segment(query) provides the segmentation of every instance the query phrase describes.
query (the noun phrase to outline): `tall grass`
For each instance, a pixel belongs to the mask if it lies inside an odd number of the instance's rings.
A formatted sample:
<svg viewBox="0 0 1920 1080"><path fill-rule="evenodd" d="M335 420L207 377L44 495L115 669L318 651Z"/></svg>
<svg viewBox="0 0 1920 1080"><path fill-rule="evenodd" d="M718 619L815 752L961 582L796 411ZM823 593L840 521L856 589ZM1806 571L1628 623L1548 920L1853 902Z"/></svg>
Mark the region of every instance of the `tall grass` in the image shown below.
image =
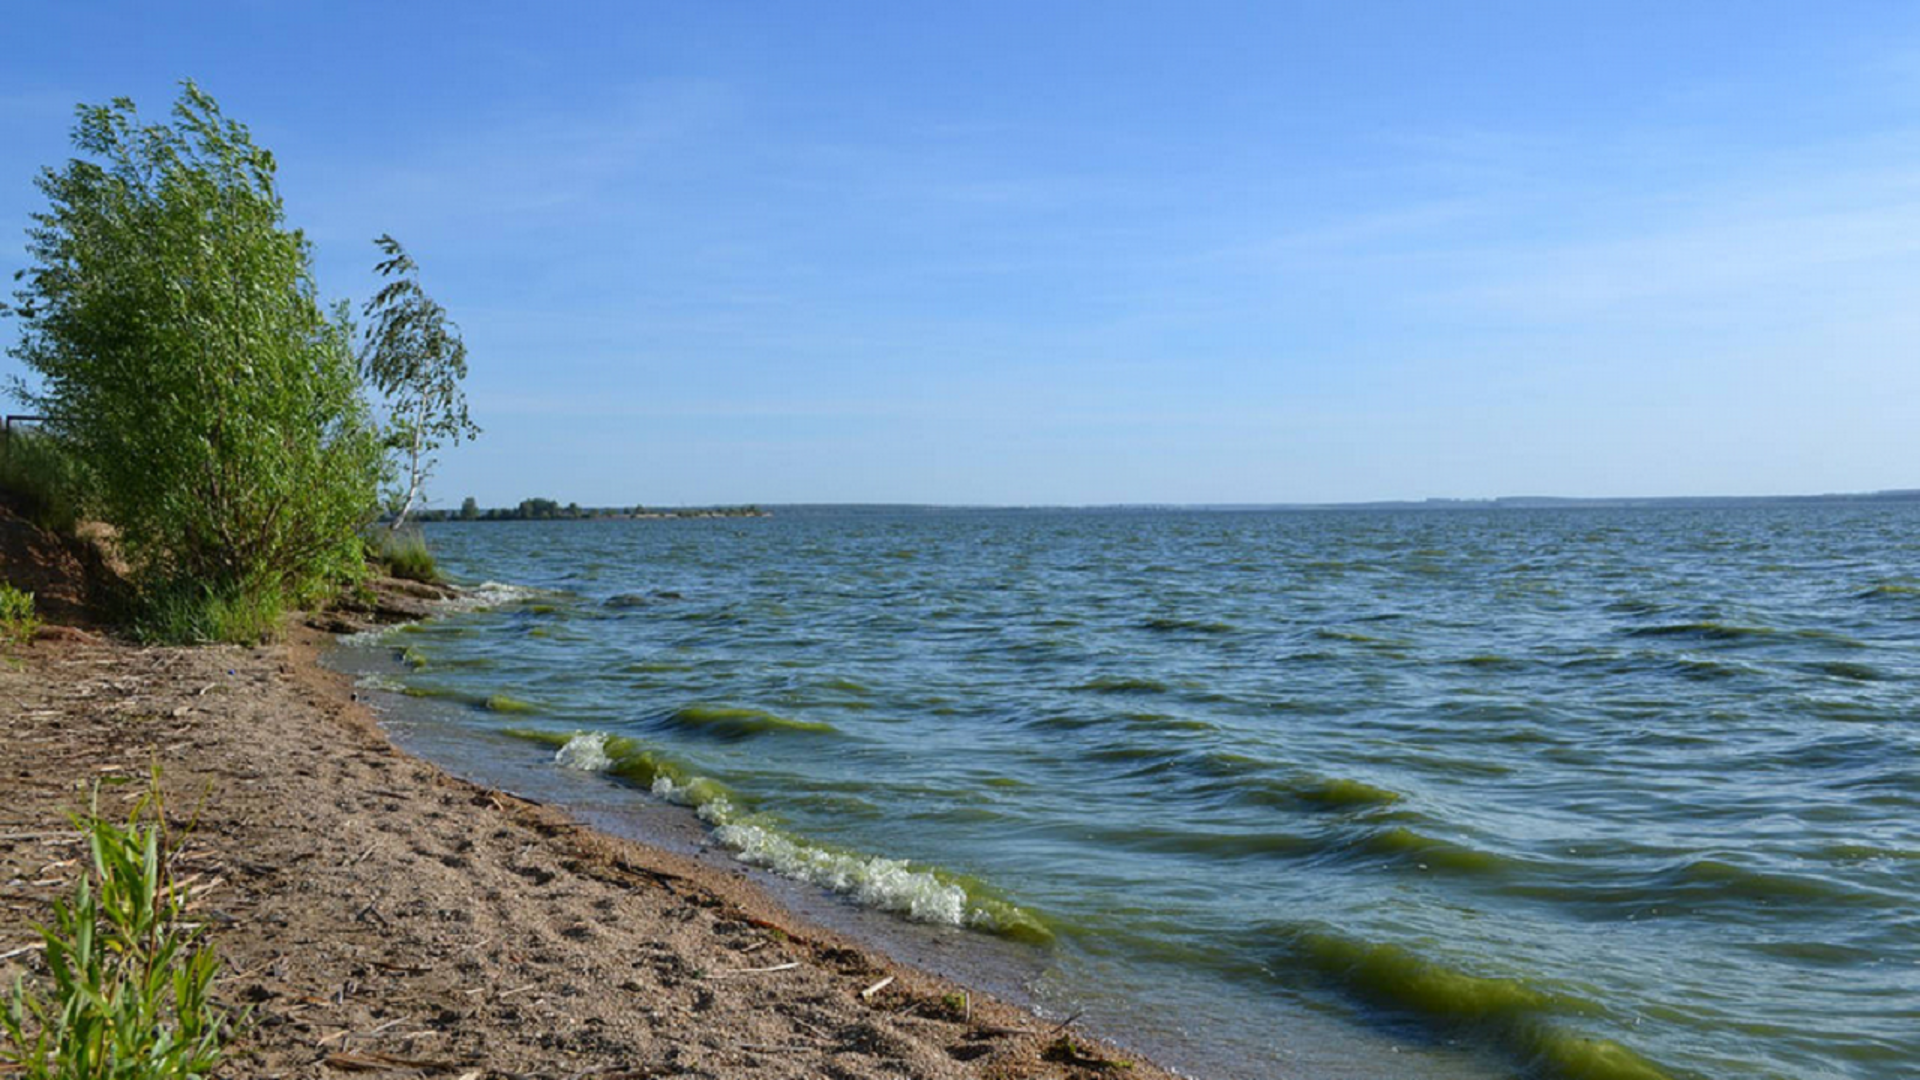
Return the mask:
<svg viewBox="0 0 1920 1080"><path fill-rule="evenodd" d="M391 576L431 584L441 581L435 560L427 545L422 531L415 526L398 530L378 529L370 544L370 556L384 567Z"/></svg>
<svg viewBox="0 0 1920 1080"><path fill-rule="evenodd" d="M245 584L223 587L192 581L179 581L152 586L139 597L132 629L136 637L149 643L172 644L225 643L251 645L278 639L289 604L283 590L271 584Z"/></svg>
<svg viewBox="0 0 1920 1080"><path fill-rule="evenodd" d="M84 472L75 457L53 435L31 429L15 428L0 437L0 491L8 494L22 516L49 531L71 535L86 507L89 487Z"/></svg>
<svg viewBox="0 0 1920 1080"><path fill-rule="evenodd" d="M218 961L201 928L187 921L188 894L171 872L180 845L168 842L157 775L123 826L99 815L97 790L91 814L76 821L92 857L70 900L56 901L54 924L40 928L51 985L47 991L18 982L0 1014L0 1061L25 1080L200 1080L218 1065L235 1019L209 999Z"/></svg>

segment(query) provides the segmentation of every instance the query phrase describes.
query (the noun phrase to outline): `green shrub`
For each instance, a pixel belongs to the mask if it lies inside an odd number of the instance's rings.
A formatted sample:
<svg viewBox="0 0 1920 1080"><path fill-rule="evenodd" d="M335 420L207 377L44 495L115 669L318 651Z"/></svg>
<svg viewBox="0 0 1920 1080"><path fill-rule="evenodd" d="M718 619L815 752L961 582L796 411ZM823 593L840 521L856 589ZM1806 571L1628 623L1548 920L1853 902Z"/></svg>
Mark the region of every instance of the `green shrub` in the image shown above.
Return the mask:
<svg viewBox="0 0 1920 1080"><path fill-rule="evenodd" d="M34 594L22 591L6 583L0 583L0 645L17 646L32 640L40 624L35 612Z"/></svg>
<svg viewBox="0 0 1920 1080"><path fill-rule="evenodd" d="M208 998L218 962L201 929L186 923L187 893L175 881L171 868L180 846L167 842L156 774L153 790L135 806L124 827L99 816L97 800L89 817L76 820L92 857L70 900L56 901L53 925L40 928L51 986L47 993L18 981L0 1014L0 1058L25 1080L199 1080L217 1067L234 1020Z"/></svg>
<svg viewBox="0 0 1920 1080"><path fill-rule="evenodd" d="M21 322L12 354L39 378L40 390L24 396L85 468L102 511L145 587L178 593L168 582L198 581L217 606L296 597L362 571L357 529L373 517L382 453L363 398L345 305L326 311L318 301L307 238L286 226L271 153L254 145L245 126L223 117L214 101L189 81L166 124L143 125L129 100L81 108L73 139L82 156L37 178L48 205L28 231L30 264L10 310Z"/></svg>
<svg viewBox="0 0 1920 1080"><path fill-rule="evenodd" d="M15 428L0 437L0 491L9 496L20 514L45 530L71 535L84 509L86 485L79 460L51 434L30 429Z"/></svg>
<svg viewBox="0 0 1920 1080"><path fill-rule="evenodd" d="M390 576L432 584L441 580L435 560L427 545L423 534L416 527L396 531L381 529L374 540L374 557L384 565Z"/></svg>

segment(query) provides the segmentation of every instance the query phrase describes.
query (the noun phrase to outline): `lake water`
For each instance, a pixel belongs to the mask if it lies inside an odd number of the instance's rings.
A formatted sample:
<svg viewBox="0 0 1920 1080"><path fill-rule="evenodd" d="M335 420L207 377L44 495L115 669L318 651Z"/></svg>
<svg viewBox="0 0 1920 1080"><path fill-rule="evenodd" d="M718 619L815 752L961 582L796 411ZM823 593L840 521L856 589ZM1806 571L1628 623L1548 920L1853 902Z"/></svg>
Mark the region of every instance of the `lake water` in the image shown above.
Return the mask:
<svg viewBox="0 0 1920 1080"><path fill-rule="evenodd" d="M769 519L436 525L427 534L445 569L462 581L500 583L498 606L391 633L342 661L386 688L393 721L468 771L546 775L585 804L675 814L739 859L1012 956L1033 1001L1203 1077L1876 1077L1909 1076L1920 1056L1920 506L1362 512L784 511Z"/></svg>

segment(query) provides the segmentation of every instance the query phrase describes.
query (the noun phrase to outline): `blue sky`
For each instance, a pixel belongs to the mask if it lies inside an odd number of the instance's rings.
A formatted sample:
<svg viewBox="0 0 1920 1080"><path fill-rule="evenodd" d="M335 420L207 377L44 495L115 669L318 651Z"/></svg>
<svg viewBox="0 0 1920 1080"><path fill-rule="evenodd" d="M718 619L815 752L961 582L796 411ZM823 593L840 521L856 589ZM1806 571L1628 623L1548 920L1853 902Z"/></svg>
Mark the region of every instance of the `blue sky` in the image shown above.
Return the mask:
<svg viewBox="0 0 1920 1080"><path fill-rule="evenodd" d="M537 494L589 504L829 501L1028 503L1321 501L1442 496L1787 493L1920 487L1920 6L1907 3L1091 3L119 4L76 0L9 11L0 97L0 270L21 267L36 168L66 159L72 106L125 94L158 119L190 75L278 155L289 219L313 238L323 292L358 302L371 292L372 236L400 236L466 334L479 442L446 453L432 495L504 505Z"/></svg>

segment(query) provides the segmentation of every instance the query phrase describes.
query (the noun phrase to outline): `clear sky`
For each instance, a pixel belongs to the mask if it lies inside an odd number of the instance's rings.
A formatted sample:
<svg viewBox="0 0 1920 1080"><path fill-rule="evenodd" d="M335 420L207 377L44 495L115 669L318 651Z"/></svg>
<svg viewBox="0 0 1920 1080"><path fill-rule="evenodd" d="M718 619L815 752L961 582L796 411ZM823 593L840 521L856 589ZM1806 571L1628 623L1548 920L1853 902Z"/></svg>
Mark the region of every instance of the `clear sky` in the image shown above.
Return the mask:
<svg viewBox="0 0 1920 1080"><path fill-rule="evenodd" d="M1920 487L1920 3L1723 2L791 3L66 3L11 4L0 53L0 270L20 268L37 167L66 160L73 105L130 95L156 120L191 76L278 156L289 221L308 230L327 297L365 299L377 233L401 237L466 335L479 443L448 452L432 491L438 505L513 503L535 494L588 504L832 501L1031 503L1323 501L1441 496L1787 493Z"/></svg>

